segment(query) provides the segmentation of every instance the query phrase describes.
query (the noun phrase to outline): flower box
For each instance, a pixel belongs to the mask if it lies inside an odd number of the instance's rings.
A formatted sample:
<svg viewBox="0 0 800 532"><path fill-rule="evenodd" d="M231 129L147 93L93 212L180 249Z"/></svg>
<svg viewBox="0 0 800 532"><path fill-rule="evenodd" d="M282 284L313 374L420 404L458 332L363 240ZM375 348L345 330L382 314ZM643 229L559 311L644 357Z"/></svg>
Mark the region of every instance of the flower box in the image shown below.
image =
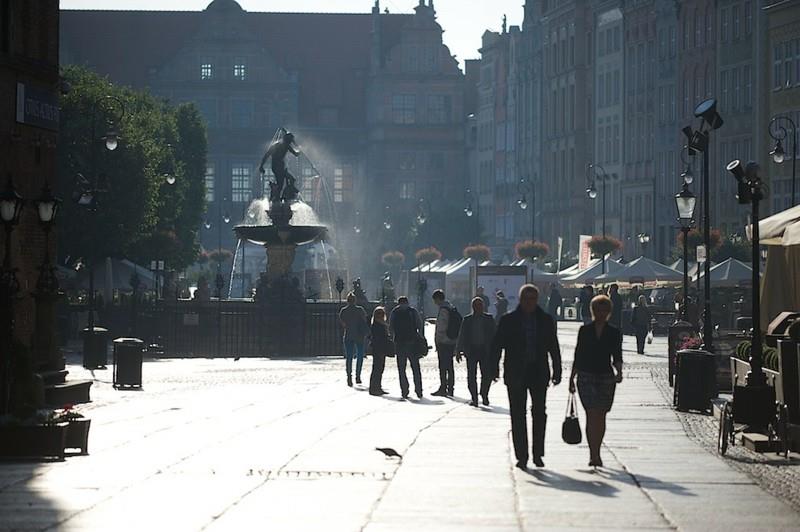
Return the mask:
<svg viewBox="0 0 800 532"><path fill-rule="evenodd" d="M68 423L36 425L12 424L0 426L0 459L54 459L63 460Z"/></svg>
<svg viewBox="0 0 800 532"><path fill-rule="evenodd" d="M91 420L84 418L69 420L65 440L65 449L79 449L79 454L84 455L88 454L88 439Z"/></svg>

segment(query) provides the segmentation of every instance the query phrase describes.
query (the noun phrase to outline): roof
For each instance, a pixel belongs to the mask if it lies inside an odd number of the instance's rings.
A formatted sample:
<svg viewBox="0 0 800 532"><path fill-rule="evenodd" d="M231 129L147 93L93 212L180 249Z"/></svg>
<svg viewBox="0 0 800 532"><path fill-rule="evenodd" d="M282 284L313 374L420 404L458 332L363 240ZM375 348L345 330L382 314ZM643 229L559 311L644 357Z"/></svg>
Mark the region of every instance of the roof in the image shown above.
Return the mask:
<svg viewBox="0 0 800 532"><path fill-rule="evenodd" d="M117 83L137 88L147 87L151 71L166 63L194 38L207 23L207 17L241 16L244 22L242 32L257 36L275 61L286 70L297 73L300 96L299 108L301 125L314 125L318 119L320 106L336 106L343 110L340 114L342 126L362 125L366 120L365 97L367 74L370 66L373 14L236 12L231 6L234 0L215 0L208 8L209 12L76 10L61 10L60 28L63 63L83 64ZM405 14L380 14L383 53L400 43L402 28L414 16Z"/></svg>

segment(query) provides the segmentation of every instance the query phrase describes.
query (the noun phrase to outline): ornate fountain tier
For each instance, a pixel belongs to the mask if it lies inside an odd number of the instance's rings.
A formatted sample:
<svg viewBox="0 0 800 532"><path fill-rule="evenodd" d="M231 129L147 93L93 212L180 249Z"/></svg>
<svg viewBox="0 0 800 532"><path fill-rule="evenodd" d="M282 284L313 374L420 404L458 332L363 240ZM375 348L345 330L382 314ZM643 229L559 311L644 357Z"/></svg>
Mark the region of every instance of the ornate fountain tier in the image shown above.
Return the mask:
<svg viewBox="0 0 800 532"><path fill-rule="evenodd" d="M250 207L248 215L257 222L250 224L240 224L233 228L237 237L265 247L267 255L267 271L260 281L257 290L257 300L264 302L275 300L289 300L303 299L297 283L289 278L297 246L327 239L327 227L318 223L309 206L299 200L272 202L266 212L271 223L264 223L262 207L264 200L256 200ZM298 212L302 224L294 225L290 222Z"/></svg>

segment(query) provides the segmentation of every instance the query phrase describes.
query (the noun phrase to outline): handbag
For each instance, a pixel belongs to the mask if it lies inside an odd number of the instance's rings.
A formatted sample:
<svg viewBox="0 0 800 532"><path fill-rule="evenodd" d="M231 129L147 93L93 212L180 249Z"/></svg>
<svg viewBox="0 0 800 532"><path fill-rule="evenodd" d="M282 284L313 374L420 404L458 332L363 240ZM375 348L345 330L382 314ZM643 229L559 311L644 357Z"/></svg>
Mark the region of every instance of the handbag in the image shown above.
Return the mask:
<svg viewBox="0 0 800 532"><path fill-rule="evenodd" d="M417 358L422 358L428 355L429 347L426 338L421 334L417 333L413 343L413 353Z"/></svg>
<svg viewBox="0 0 800 532"><path fill-rule="evenodd" d="M652 344L654 339L653 331L651 329L648 333L646 338L647 344Z"/></svg>
<svg viewBox="0 0 800 532"><path fill-rule="evenodd" d="M580 427L579 418L577 417L575 403L576 401L574 392L569 394L567 406L567 412L562 427L562 438L565 443L572 445L580 444L582 440L582 432Z"/></svg>

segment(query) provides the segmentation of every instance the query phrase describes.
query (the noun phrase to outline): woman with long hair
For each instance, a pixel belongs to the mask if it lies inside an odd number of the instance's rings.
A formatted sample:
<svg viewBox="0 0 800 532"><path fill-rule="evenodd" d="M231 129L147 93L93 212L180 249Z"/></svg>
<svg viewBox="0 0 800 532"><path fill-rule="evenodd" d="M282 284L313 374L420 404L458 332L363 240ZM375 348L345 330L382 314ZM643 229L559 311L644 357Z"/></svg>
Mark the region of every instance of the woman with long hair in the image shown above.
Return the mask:
<svg viewBox="0 0 800 532"><path fill-rule="evenodd" d="M580 328L569 385L570 392L574 393L576 389L575 381L577 375L577 390L586 413L586 434L590 452L590 466L599 467L603 465L600 452L606 429L606 417L612 406L614 398L616 385L622 381L622 332L607 322L614 308L610 298L604 295L593 297L590 304L592 322Z"/></svg>

